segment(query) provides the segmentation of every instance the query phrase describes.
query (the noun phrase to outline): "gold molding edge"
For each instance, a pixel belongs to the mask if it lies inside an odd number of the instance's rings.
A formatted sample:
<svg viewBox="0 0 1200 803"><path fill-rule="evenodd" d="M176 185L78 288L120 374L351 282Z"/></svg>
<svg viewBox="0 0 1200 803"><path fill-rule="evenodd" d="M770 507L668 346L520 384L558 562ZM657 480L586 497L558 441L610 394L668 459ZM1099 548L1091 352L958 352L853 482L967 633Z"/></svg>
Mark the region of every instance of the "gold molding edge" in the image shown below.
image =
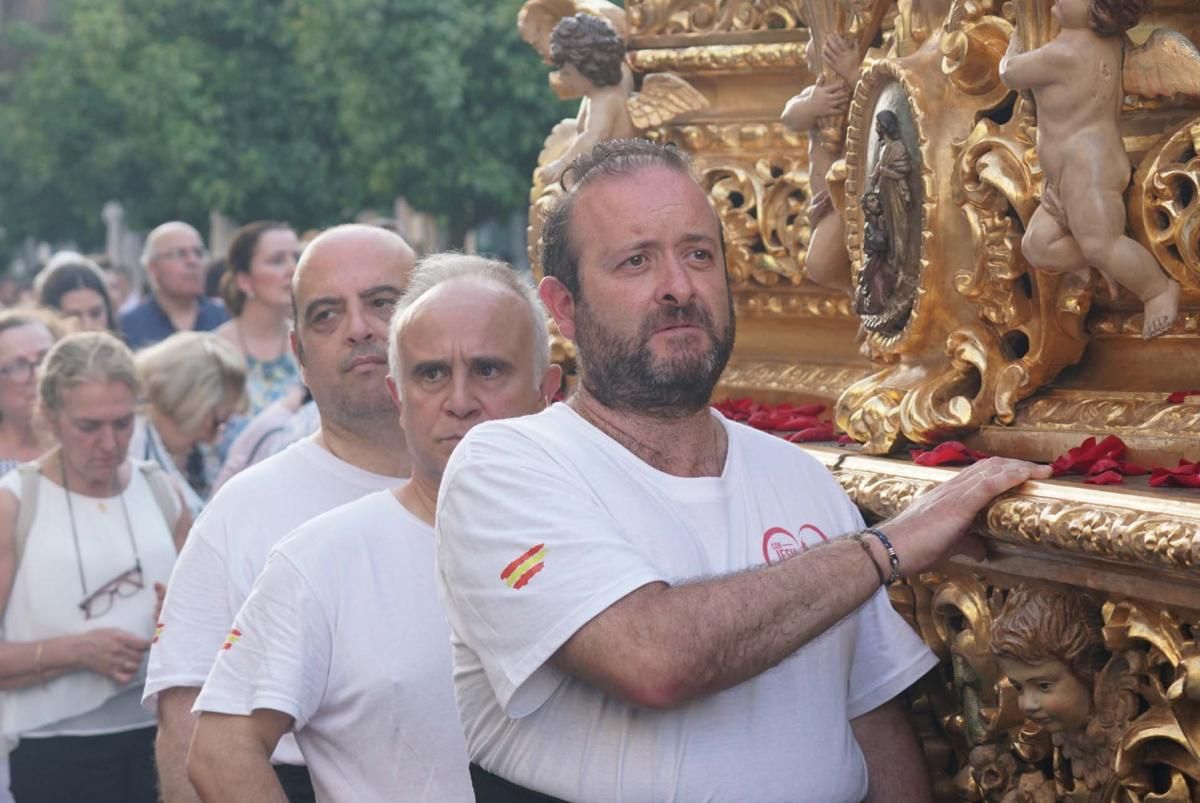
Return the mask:
<svg viewBox="0 0 1200 803"><path fill-rule="evenodd" d="M1002 542L1036 546L1076 556L1172 572L1195 572L1200 569L1200 502L1163 495L1124 490L1103 490L1067 481L1030 481L1018 493L1002 496L983 513L987 537ZM883 458L861 456L828 447L801 447L829 468L855 504L875 517L889 517L901 511L919 494L956 474L959 469L929 467Z"/></svg>

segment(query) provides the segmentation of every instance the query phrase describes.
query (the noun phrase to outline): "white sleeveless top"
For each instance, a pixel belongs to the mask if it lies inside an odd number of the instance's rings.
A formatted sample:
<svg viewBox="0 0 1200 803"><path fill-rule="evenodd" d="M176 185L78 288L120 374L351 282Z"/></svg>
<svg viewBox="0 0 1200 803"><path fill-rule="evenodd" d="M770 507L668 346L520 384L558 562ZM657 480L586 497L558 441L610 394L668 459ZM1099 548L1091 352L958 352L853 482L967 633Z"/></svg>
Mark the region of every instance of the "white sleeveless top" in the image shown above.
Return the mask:
<svg viewBox="0 0 1200 803"><path fill-rule="evenodd" d="M26 642L114 627L149 640L154 636L155 582L167 583L177 554L169 525L137 461L132 461L131 480L121 495L103 499L71 493L71 499L78 536L78 560L64 488L40 475L36 514L3 616L4 639L14 642ZM145 661L132 683L122 686L105 676L87 670L71 672L40 685L0 692L0 732L7 736L87 735L119 732L153 725L153 715L138 706L145 673ZM121 502L123 495L143 571L143 587L128 597L116 596L109 611L88 621L79 606L84 597L135 566L135 557ZM21 499L20 472L13 471L0 479L0 487ZM86 595L80 585L79 563L86 582Z"/></svg>

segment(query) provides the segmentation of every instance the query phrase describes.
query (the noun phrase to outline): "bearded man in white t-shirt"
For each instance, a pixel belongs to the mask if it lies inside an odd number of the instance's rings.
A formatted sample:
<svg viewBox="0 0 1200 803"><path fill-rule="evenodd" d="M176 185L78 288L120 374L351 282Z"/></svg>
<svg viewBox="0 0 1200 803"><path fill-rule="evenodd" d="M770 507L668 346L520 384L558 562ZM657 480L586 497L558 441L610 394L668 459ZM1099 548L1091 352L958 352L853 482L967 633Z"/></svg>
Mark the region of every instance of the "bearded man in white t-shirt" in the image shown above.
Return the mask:
<svg viewBox="0 0 1200 803"><path fill-rule="evenodd" d="M926 767L898 696L937 661L890 606L883 585L929 567L959 546L973 517L994 495L1049 470L996 458L965 470L871 532L828 471L792 444L720 418L707 403L733 346L734 317L719 220L682 153L640 140L606 142L578 159L564 176L565 196L544 224L542 300L577 351L581 383L573 398L538 415L479 426L457 448L444 474L437 514L437 552L441 586L454 636L455 683L478 801L623 802L928 800Z"/></svg>
<svg viewBox="0 0 1200 803"><path fill-rule="evenodd" d="M504 263L473 256L446 253L421 260L391 324L389 385L395 397L413 465L412 479L394 490L371 494L313 519L278 544L233 624L234 640L220 653L195 705L201 714L189 756L189 774L206 801L213 803L281 803L285 799L267 760L283 735L293 731L313 777L317 801L467 803L474 800L464 742L453 695L450 632L437 595L432 528L438 488L449 455L468 430L484 421L537 413L559 388L560 368L551 365L545 314L534 290Z"/></svg>
<svg viewBox="0 0 1200 803"><path fill-rule="evenodd" d="M186 776L186 755L195 724L192 705L230 631L230 626L276 542L300 525L326 511L374 492L393 487L412 470L385 380L387 332L392 309L406 287L415 258L412 249L394 232L363 225L344 225L322 232L303 252L292 281L294 319L291 339L305 382L320 409L320 431L231 479L212 499L192 529L173 571L150 655L144 702L157 706L159 726L156 753L161 792L166 803L199 801ZM290 801L313 800L312 786L296 743L289 736L275 753L276 770Z"/></svg>

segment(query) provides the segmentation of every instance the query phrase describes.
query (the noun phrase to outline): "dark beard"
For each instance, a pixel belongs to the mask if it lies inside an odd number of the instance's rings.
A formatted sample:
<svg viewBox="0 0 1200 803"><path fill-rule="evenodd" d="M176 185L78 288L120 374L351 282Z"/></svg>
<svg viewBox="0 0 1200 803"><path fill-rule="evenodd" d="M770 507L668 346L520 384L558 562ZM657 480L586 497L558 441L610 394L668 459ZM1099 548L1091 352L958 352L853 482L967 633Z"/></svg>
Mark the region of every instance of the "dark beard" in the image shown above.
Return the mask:
<svg viewBox="0 0 1200 803"><path fill-rule="evenodd" d="M729 327L723 332L718 331L711 314L694 303L684 306L662 307L645 320L635 336L624 339L599 325L584 299L577 304L576 341L580 364L580 381L590 394L609 409L630 411L662 418L679 418L694 414L706 406L732 351L735 335L734 309L729 296ZM688 355L655 362L647 342L663 325L691 324L701 327L711 338L712 346L705 354Z"/></svg>

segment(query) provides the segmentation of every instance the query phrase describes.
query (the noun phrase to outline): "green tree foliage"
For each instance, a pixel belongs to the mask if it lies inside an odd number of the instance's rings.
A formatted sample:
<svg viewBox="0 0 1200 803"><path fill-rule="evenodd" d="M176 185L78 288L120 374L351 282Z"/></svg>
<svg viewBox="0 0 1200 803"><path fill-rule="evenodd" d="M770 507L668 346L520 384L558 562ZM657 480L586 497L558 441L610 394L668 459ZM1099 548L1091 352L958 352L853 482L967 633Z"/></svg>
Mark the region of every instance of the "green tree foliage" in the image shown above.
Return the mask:
<svg viewBox="0 0 1200 803"><path fill-rule="evenodd" d="M66 0L61 27L25 40L29 55L0 104L0 219L10 238L26 235L96 244L102 234L98 211L107 199L121 198L137 226L177 217L202 223L211 208L237 219L283 218L303 227L331 224L367 206L385 207L400 194L417 207L443 216L456 232L495 215L523 208L537 149L554 121L571 112L549 94L545 67L515 33L516 0L204 0Z"/></svg>

